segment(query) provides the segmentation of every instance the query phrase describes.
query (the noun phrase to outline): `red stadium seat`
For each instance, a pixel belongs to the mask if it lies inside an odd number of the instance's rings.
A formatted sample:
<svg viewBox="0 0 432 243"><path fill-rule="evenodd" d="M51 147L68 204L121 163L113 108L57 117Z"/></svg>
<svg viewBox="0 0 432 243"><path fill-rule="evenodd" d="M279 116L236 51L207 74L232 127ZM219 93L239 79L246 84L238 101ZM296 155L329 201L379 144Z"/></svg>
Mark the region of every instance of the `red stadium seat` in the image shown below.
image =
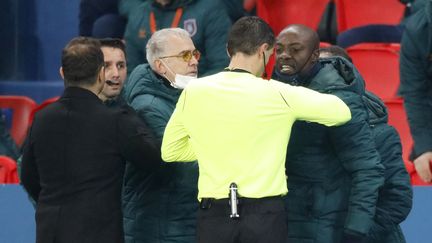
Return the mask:
<svg viewBox="0 0 432 243"><path fill-rule="evenodd" d="M412 163L409 159L409 155L411 151L413 144L413 140L411 135L409 126L406 114L403 105L402 99L389 99L384 101L387 107L388 111L388 123L394 127L398 132L402 143L403 155L403 159L408 172L408 173L412 174L414 171L414 167Z"/></svg>
<svg viewBox="0 0 432 243"><path fill-rule="evenodd" d="M412 185L421 186L432 186L432 183L427 183L422 180L419 176L415 170L411 175L411 183Z"/></svg>
<svg viewBox="0 0 432 243"><path fill-rule="evenodd" d="M390 100L386 100L385 103L388 109L389 117L389 124L395 127L399 134L401 138L403 149L403 157L405 165L409 174L410 174L412 185L420 186L418 185L428 186L432 185L432 183L426 183L422 181L416 172L413 164L408 158L412 148L413 144L413 140L410 131L409 126L404 108L402 99L392 99Z"/></svg>
<svg viewBox="0 0 432 243"><path fill-rule="evenodd" d="M391 99L397 97L397 90L400 82L399 73L399 58L400 44L370 43L361 43L348 48L347 51L354 63L365 80L366 84L366 89L374 93L383 99Z"/></svg>
<svg viewBox="0 0 432 243"><path fill-rule="evenodd" d="M294 0L257 0L256 5L257 15L266 21L272 28L276 35L289 24L302 24L310 27L316 30L327 5L330 0L300 0L302 1Z"/></svg>
<svg viewBox="0 0 432 243"><path fill-rule="evenodd" d="M14 160L6 156L0 156L0 184L18 184L19 182L16 163Z"/></svg>
<svg viewBox="0 0 432 243"><path fill-rule="evenodd" d="M338 27L338 32L340 33L348 29L365 25L374 24L386 24L395 25L399 24L402 19L405 7L400 1L396 0L336 0L336 12Z"/></svg>
<svg viewBox="0 0 432 243"><path fill-rule="evenodd" d="M29 118L32 111L36 106L36 103L31 99L25 96L6 96L2 95L0 98L0 108L8 108L12 109L12 118L11 135L19 147L25 139L29 125Z"/></svg>

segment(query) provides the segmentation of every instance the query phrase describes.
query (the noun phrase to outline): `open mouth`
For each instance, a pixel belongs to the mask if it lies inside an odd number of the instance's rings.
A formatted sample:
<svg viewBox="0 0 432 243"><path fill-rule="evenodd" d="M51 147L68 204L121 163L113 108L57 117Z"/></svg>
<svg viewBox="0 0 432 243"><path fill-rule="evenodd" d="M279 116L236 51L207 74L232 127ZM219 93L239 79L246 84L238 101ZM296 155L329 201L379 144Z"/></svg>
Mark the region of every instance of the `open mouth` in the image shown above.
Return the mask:
<svg viewBox="0 0 432 243"><path fill-rule="evenodd" d="M116 81L110 80L106 80L106 84L108 84L110 86L119 86L120 84L121 83Z"/></svg>
<svg viewBox="0 0 432 243"><path fill-rule="evenodd" d="M294 67L290 65L286 64L281 64L280 67L280 72L285 73L290 73L295 71Z"/></svg>

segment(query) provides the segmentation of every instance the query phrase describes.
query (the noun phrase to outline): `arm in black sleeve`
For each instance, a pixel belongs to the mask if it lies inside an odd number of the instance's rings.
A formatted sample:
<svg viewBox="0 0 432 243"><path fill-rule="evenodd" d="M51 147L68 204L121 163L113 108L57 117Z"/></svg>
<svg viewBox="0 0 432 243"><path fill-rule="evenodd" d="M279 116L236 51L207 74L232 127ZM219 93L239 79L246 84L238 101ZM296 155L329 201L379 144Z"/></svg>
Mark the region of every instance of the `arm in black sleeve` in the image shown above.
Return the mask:
<svg viewBox="0 0 432 243"><path fill-rule="evenodd" d="M119 142L124 159L131 162L136 165L136 166L145 170L151 169L158 165L161 160L160 149L155 138L148 127L145 125L131 108L123 108L118 121Z"/></svg>
<svg viewBox="0 0 432 243"><path fill-rule="evenodd" d="M24 145L23 150L22 160L21 177L21 182L25 189L33 200L37 202L39 197L39 194L41 190L39 173L37 168L33 151L33 145L31 139L31 129L28 136L28 137Z"/></svg>

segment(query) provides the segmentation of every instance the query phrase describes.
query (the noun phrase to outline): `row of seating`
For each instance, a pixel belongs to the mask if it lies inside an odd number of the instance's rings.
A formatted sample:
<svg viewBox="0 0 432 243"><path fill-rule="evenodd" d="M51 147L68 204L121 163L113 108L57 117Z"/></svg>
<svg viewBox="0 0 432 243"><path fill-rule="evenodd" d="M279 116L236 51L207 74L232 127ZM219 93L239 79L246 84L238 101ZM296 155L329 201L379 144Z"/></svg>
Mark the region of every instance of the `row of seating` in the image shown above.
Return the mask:
<svg viewBox="0 0 432 243"><path fill-rule="evenodd" d="M296 0L258 0L256 4L257 10L257 15L266 20L272 27L275 33L279 33L283 28L289 24L303 24L317 30L321 20L326 18L325 14L330 14L328 8L334 5L336 9L336 13L337 29L338 33L357 27L372 24L379 24L398 25L403 18L405 6L397 0L363 0L359 1L353 0L304 0L300 1Z"/></svg>
<svg viewBox="0 0 432 243"><path fill-rule="evenodd" d="M372 24L381 24L398 25L403 18L405 6L400 1L396 0L363 0L359 1L353 0L335 0L338 29L338 33L357 27Z"/></svg>
<svg viewBox="0 0 432 243"><path fill-rule="evenodd" d="M361 43L348 48L346 50L364 79L366 84L366 88L377 95L382 99L391 99L398 98L397 91L400 83L399 66L400 43Z"/></svg>
<svg viewBox="0 0 432 243"><path fill-rule="evenodd" d="M24 96L4 95L0 95L0 108L4 109L8 109L12 110L12 122L10 130L11 137L12 137L18 146L22 145L24 141L29 127L31 123L36 112L44 107L48 104L58 99L58 97L55 97L48 99L39 105L32 99L28 97Z"/></svg>
<svg viewBox="0 0 432 243"><path fill-rule="evenodd" d="M0 108L5 109L12 109L12 122L10 130L11 135L14 140L18 146L21 146L24 141L27 134L28 129L33 121L33 118L36 112L58 99L58 97L53 97L44 101L39 106L35 101L28 97L24 96L0 95ZM13 159L6 156L0 156L0 184L5 183L11 184L15 184L19 183L16 163Z"/></svg>

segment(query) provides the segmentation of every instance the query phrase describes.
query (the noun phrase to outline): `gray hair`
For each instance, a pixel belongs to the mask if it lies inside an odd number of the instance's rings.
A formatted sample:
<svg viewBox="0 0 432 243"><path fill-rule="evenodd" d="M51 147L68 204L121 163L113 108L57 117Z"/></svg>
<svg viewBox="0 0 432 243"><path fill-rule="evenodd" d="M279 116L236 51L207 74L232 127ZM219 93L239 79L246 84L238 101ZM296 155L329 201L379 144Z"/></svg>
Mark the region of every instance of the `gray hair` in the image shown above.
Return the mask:
<svg viewBox="0 0 432 243"><path fill-rule="evenodd" d="M186 30L179 28L167 28L156 31L151 37L148 41L146 47L146 57L147 61L152 69L154 69L154 61L156 60L164 54L168 46L171 37L178 37L184 39L190 39L190 34Z"/></svg>

